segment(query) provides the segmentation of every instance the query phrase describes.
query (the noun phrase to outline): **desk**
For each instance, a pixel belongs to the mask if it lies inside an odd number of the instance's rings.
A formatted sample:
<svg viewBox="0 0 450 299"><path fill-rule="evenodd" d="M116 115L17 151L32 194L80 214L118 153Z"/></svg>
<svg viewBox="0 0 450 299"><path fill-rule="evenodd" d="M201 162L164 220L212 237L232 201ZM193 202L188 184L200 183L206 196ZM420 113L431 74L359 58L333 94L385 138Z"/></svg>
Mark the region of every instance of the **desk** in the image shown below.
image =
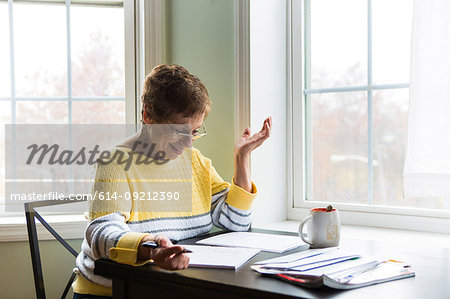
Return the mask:
<svg viewBox="0 0 450 299"><path fill-rule="evenodd" d="M416 251L409 243L402 246L376 241L342 239L341 248L356 250L363 254L388 257L409 262L413 265L416 272L416 277L404 279L352 290L342 291L327 288L315 289L308 289L289 284L273 278L263 276L251 270L250 265L258 261L278 256L278 254L261 252L236 271L219 269L192 268L175 272L165 271L153 265L134 267L117 263L107 260L96 260L94 273L113 279L113 298L228 298L358 298L427 298L431 299L450 298L450 248L432 248L426 251ZM193 244L204 237L184 240L178 244ZM290 235L294 234L253 229L254 232L272 233ZM292 250L284 254L292 253L297 250ZM418 240L410 240L412 244Z"/></svg>

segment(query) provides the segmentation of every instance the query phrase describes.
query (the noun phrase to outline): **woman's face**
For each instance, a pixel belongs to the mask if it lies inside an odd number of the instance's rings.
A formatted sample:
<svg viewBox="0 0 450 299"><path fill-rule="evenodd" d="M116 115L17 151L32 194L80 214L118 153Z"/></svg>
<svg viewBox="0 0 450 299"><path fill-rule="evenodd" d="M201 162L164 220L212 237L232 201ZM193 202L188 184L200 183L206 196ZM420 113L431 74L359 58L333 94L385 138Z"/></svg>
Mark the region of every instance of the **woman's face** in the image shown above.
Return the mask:
<svg viewBox="0 0 450 299"><path fill-rule="evenodd" d="M159 122L157 123L150 119L144 119L145 123L150 125L152 143L156 143L156 149L165 152L165 159L175 159L183 153L184 149L192 147L192 139L190 136L194 135L202 125L204 120L204 115L197 117L183 117L178 115L165 122Z"/></svg>

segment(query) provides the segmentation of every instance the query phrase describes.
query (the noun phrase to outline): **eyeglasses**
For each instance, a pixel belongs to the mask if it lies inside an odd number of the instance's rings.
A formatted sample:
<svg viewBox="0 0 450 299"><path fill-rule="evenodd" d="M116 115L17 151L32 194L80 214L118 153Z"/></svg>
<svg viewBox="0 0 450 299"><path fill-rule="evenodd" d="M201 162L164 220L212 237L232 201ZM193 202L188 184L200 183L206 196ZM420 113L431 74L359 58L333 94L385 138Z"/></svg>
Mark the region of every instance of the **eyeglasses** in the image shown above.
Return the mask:
<svg viewBox="0 0 450 299"><path fill-rule="evenodd" d="M207 133L205 125L203 123L202 125L199 129L195 130L194 131L192 134L184 132L179 131L173 128L173 126L168 123L166 119L166 121L171 130L173 134L177 136L181 139L182 138L190 138L191 140L195 140L207 135Z"/></svg>

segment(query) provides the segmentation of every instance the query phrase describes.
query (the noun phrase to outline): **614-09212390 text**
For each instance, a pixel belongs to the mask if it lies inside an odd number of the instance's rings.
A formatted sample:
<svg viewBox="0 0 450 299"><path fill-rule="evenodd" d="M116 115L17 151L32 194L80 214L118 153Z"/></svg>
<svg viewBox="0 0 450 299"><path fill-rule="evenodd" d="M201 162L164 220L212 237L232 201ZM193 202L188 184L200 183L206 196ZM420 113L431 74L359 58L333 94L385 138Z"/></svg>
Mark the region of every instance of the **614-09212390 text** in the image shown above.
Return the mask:
<svg viewBox="0 0 450 299"><path fill-rule="evenodd" d="M122 194L118 194L118 192L95 192L91 195L95 201L96 199L103 200L123 200L121 199L130 200L140 200L163 201L170 201L175 200L175 201L179 200L180 196L179 192L163 192L126 192Z"/></svg>

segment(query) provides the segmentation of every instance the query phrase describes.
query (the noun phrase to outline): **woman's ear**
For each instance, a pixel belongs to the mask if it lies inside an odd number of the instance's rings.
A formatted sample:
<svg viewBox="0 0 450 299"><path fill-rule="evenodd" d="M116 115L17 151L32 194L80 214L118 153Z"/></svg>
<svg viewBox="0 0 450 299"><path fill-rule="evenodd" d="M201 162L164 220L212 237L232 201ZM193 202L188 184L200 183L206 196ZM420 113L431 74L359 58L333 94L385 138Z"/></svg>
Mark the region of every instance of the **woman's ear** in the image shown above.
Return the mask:
<svg viewBox="0 0 450 299"><path fill-rule="evenodd" d="M151 118L150 117L148 112L147 114L147 111L145 107L145 105L142 111L142 118L145 124L151 124L152 122Z"/></svg>

